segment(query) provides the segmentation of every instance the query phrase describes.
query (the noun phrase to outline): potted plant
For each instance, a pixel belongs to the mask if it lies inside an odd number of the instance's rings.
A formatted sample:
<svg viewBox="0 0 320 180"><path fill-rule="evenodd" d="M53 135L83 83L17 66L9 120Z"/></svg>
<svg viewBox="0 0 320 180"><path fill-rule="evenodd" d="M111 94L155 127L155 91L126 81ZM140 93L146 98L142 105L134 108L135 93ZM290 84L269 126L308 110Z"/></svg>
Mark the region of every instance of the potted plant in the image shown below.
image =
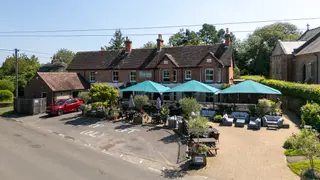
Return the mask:
<svg viewBox="0 0 320 180"><path fill-rule="evenodd" d="M221 123L223 118L222 115L216 115L214 118L214 122Z"/></svg>
<svg viewBox="0 0 320 180"><path fill-rule="evenodd" d="M206 158L207 152L209 149L206 145L198 143L194 143L191 148L191 153L193 165L194 164L206 166Z"/></svg>
<svg viewBox="0 0 320 180"><path fill-rule="evenodd" d="M160 112L160 116L163 123L166 124L167 118L169 117L170 111L168 107L166 106L162 106Z"/></svg>
<svg viewBox="0 0 320 180"><path fill-rule="evenodd" d="M119 114L119 113L116 109L113 113L113 118L114 120L118 120Z"/></svg>

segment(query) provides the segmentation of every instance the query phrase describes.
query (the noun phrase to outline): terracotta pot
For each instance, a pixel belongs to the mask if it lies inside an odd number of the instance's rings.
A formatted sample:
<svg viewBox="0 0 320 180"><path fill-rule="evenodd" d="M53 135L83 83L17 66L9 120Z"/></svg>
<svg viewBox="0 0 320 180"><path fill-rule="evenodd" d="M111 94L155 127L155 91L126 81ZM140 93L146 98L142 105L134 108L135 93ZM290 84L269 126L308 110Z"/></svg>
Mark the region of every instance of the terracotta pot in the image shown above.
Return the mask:
<svg viewBox="0 0 320 180"><path fill-rule="evenodd" d="M118 116L114 116L114 120L118 120Z"/></svg>

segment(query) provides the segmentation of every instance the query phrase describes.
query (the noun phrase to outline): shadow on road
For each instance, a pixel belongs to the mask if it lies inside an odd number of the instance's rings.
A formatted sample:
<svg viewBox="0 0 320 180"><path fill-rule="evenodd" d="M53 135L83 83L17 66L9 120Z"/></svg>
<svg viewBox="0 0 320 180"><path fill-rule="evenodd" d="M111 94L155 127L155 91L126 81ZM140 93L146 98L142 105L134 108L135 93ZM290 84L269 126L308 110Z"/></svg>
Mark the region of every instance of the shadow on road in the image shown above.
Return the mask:
<svg viewBox="0 0 320 180"><path fill-rule="evenodd" d="M165 178L173 179L182 178L187 174L188 170L188 169L190 165L189 161L187 161L187 162L179 166L178 168L174 169L168 169L162 170L162 176Z"/></svg>
<svg viewBox="0 0 320 180"><path fill-rule="evenodd" d="M82 116L81 114L77 114L77 115L70 117L66 117L59 120L61 121L73 120L75 120L73 119L78 118Z"/></svg>
<svg viewBox="0 0 320 180"><path fill-rule="evenodd" d="M65 122L65 124L70 125L78 126L79 125L89 125L94 124L102 120L98 118L91 118L79 116L77 117L75 117L71 120Z"/></svg>
<svg viewBox="0 0 320 180"><path fill-rule="evenodd" d="M159 140L160 141L161 141L166 144L172 143L176 143L180 141L180 139L179 135L175 134L170 134L170 135Z"/></svg>
<svg viewBox="0 0 320 180"><path fill-rule="evenodd" d="M123 124L118 126L117 126L113 129L125 129L133 127L135 125L129 124Z"/></svg>

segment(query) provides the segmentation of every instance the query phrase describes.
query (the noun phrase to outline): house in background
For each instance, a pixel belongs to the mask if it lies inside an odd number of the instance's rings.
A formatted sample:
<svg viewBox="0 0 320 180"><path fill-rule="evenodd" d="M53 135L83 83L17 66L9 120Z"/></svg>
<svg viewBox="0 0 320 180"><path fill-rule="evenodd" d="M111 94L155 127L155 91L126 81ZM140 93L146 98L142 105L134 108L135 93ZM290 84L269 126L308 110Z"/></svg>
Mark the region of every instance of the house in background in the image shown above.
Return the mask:
<svg viewBox="0 0 320 180"><path fill-rule="evenodd" d="M56 101L60 99L66 99L70 97L77 97L78 93L86 90L90 87L90 83L86 80L79 74L72 72L38 72L33 78L26 86L24 91L25 98L47 98L47 105L51 105Z"/></svg>
<svg viewBox="0 0 320 180"><path fill-rule="evenodd" d="M172 87L190 80L196 80L218 88L223 84L231 84L233 79L234 56L232 51L229 31L227 30L225 43L214 44L210 45L187 46L173 47L163 47L164 42L161 34L158 35L157 44L157 48L141 49L132 49L132 42L128 38L125 42L125 48L120 50L103 51L78 52L75 56L73 60L66 69L70 72L75 72L80 74L91 83L106 83L114 87L118 87L125 86L129 83L135 83L149 80L160 83L167 86ZM181 95L177 92L172 95L165 95L164 99L171 100L179 99ZM201 98L212 100L212 95L208 95Z"/></svg>
<svg viewBox="0 0 320 180"><path fill-rule="evenodd" d="M320 46L320 27L314 29L308 30L296 41L278 41L270 59L270 78L274 79L305 83L303 82L312 83L320 84L320 78L319 72L320 66L319 67Z"/></svg>

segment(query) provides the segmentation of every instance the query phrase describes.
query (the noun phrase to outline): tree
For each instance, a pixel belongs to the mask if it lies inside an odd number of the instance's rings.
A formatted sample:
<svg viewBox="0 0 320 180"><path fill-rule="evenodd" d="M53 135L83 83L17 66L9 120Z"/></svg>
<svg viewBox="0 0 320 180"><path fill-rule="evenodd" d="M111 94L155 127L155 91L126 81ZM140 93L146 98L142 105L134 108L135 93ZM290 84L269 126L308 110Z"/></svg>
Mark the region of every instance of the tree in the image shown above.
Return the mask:
<svg viewBox="0 0 320 180"><path fill-rule="evenodd" d="M294 149L298 149L302 156L303 155L308 157L311 169L311 174L312 172L313 177L315 177L314 160L315 158L320 156L320 144L319 140L316 135L311 132L308 130L304 130L300 132L302 133L298 135L297 140L294 145ZM309 134L312 133L311 135Z"/></svg>
<svg viewBox="0 0 320 180"><path fill-rule="evenodd" d="M273 23L275 24L268 25L257 29L251 34L248 37L245 41L241 43L241 46L238 46L236 57L235 58L242 63L238 63L240 69L248 69L248 74L263 75L268 76L269 72L269 58L271 55L272 51L276 44L278 40L296 40L300 35L300 33L295 25L288 23Z"/></svg>
<svg viewBox="0 0 320 180"><path fill-rule="evenodd" d="M185 29L179 29L181 30L177 33L176 33L169 38L169 45L172 46L176 46L193 45L199 45L200 43L200 38L199 38L197 33L188 29L184 30Z"/></svg>
<svg viewBox="0 0 320 180"><path fill-rule="evenodd" d="M10 92L14 92L15 88L13 83L10 81L6 79L2 79L1 81L0 79L0 90L9 90Z"/></svg>
<svg viewBox="0 0 320 180"><path fill-rule="evenodd" d="M196 99L192 98L182 98L184 99L180 99L179 102L182 108L182 110L184 114L184 116L188 119L192 112L196 113L200 112L201 108L202 110L202 105L198 103Z"/></svg>
<svg viewBox="0 0 320 180"><path fill-rule="evenodd" d="M199 136L202 135L208 131L209 127L208 122L209 122L207 118L206 117L198 116L197 117L193 119L194 118L190 117L188 122L187 125L189 133L190 133L196 136L199 143Z"/></svg>
<svg viewBox="0 0 320 180"><path fill-rule="evenodd" d="M19 89L23 89L27 83L27 82L31 80L32 78L37 72L40 66L40 64L37 57L33 55L29 59L29 57L23 54L21 54L18 58L18 69L19 75L18 77ZM16 83L16 78L15 65L16 61L13 55L6 58L6 59L2 65L1 69L2 75L0 78L9 80L10 81L14 84Z"/></svg>
<svg viewBox="0 0 320 180"><path fill-rule="evenodd" d="M120 29L117 29L114 34L113 38L110 40L109 45L110 46L105 46L101 48L104 48L106 50L115 50L122 49L124 46L125 38L124 38Z"/></svg>
<svg viewBox="0 0 320 180"><path fill-rule="evenodd" d="M239 79L240 77L240 70L236 65L233 70L234 70L234 79Z"/></svg>
<svg viewBox="0 0 320 180"><path fill-rule="evenodd" d="M62 48L64 49L59 49L55 55L53 56L54 58L53 57L53 62L62 62L68 64L66 65L70 64L73 59L75 55L75 53L69 50Z"/></svg>
<svg viewBox="0 0 320 180"><path fill-rule="evenodd" d="M215 27L215 26L207 24L203 24L202 29L199 30L198 34L200 38L202 44L209 44L218 43L222 41L222 39L220 38L224 38L224 35L225 33L223 29L219 30L219 34L217 31Z"/></svg>
<svg viewBox="0 0 320 180"><path fill-rule="evenodd" d="M94 102L102 102L106 104L110 104L112 105L116 103L117 99L119 96L119 91L116 89L108 85L101 84L97 84L92 86L91 87L89 91L89 96L91 97Z"/></svg>
<svg viewBox="0 0 320 180"><path fill-rule="evenodd" d="M62 62L52 62L54 63L49 63L41 65L40 70L39 68L39 72L62 72L66 71L66 69L68 65L66 63Z"/></svg>
<svg viewBox="0 0 320 180"><path fill-rule="evenodd" d="M142 48L157 48L157 44L151 41L149 41L143 45Z"/></svg>

